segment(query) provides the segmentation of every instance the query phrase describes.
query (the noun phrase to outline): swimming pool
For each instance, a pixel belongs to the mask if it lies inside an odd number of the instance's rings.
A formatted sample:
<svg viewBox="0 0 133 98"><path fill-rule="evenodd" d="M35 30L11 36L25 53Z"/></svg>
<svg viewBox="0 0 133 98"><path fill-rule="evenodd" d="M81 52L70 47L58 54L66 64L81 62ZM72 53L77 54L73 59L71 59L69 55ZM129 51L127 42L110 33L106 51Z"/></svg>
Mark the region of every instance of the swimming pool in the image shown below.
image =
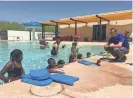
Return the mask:
<svg viewBox="0 0 133 98"><path fill-rule="evenodd" d="M51 55L50 51L51 53L52 44L50 44L50 48L48 49L49 48L42 50L41 51L39 44L36 42L32 43L34 42L0 42L0 69L2 69L5 64L9 61L10 57L10 52L14 49L19 49L23 51L23 59L22 63L26 73L29 73L30 70L32 70L45 67L47 66L47 62L48 58L52 57L56 59L56 61L57 61L61 59L66 60L64 61L68 62L69 58L68 58L70 54L71 45L66 44L66 48L62 49L61 46L63 45L60 45L59 54L56 56L51 56ZM86 53L89 52L91 52L92 55L100 52L103 51L103 46L99 45L93 46L95 45L87 45L83 46L79 46L79 52L83 54L84 58L86 57Z"/></svg>

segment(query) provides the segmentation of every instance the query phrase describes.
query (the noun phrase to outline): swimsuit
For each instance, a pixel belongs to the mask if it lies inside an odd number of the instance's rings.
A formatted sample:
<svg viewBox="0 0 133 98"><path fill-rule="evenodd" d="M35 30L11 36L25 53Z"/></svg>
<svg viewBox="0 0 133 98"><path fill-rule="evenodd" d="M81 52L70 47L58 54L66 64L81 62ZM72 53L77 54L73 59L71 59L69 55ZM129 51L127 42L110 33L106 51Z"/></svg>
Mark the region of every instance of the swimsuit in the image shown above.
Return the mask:
<svg viewBox="0 0 133 98"><path fill-rule="evenodd" d="M11 68L8 72L9 75L15 77L23 76L22 75L22 67L20 68L15 67L15 63L14 62L13 68Z"/></svg>

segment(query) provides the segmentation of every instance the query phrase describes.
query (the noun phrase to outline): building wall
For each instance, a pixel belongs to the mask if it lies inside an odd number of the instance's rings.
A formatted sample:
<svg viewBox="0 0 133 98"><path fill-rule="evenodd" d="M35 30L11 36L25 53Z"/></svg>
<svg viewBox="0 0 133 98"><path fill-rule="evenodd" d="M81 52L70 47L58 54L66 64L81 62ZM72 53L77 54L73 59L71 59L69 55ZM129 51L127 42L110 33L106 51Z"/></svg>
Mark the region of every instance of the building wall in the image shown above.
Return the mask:
<svg viewBox="0 0 133 98"><path fill-rule="evenodd" d="M77 30L78 33L81 38L80 40L83 41L84 39L84 37L88 37L91 38L92 34L92 27L85 26L83 27L79 27ZM68 28L60 28L60 36L69 36L67 35L72 36L73 36L75 32L75 28L71 27L66 27Z"/></svg>
<svg viewBox="0 0 133 98"><path fill-rule="evenodd" d="M111 25L107 24L106 30L106 34L107 40L110 36L110 33L109 35L110 30L112 27L116 28L119 33L124 33L124 31L128 31L132 33L132 24L122 25ZM83 41L84 39L84 37L89 37L89 40L92 38L93 28L92 26L82 26L84 27L79 27L77 30L77 31L81 38L80 41ZM71 27L67 27L65 28L60 28L60 36L69 36L67 35L71 36L72 35L73 37L75 30L74 32L75 28Z"/></svg>
<svg viewBox="0 0 133 98"><path fill-rule="evenodd" d="M17 36L18 38L19 36L20 40L30 40L30 36L29 38L30 34L29 31L18 31L12 30L8 30L8 40L17 40ZM38 39L37 33L35 33L35 38ZM32 32L31 34L31 39L32 37Z"/></svg>
<svg viewBox="0 0 133 98"><path fill-rule="evenodd" d="M17 40L17 37L20 37L20 40L26 40L26 41L30 40L30 36L29 38L30 34L29 31L18 31L12 30L8 30L8 40ZM52 40L55 35L54 32L45 32L46 36L44 37L49 40ZM39 39L38 35L43 33L41 32L35 32L35 39L38 40ZM31 40L33 35L33 34L31 31Z"/></svg>
<svg viewBox="0 0 133 98"><path fill-rule="evenodd" d="M111 36L110 35L109 33L111 28L116 28L118 33L120 33L124 34L125 31L130 31L128 32L132 33L132 24L127 24L129 25L107 25L106 32L106 36L107 38Z"/></svg>

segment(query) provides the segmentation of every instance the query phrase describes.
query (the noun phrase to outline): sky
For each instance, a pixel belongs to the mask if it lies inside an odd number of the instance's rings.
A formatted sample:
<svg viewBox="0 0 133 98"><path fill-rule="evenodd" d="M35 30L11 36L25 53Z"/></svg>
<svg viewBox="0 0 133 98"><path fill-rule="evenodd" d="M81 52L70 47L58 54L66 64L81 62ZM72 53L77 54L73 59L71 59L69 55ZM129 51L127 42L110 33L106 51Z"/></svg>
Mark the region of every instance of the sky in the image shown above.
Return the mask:
<svg viewBox="0 0 133 98"><path fill-rule="evenodd" d="M57 1L59 2L55 1L0 1L0 21L4 21L27 22L33 21L40 22L52 20L58 20L61 18L65 18L79 16L93 14L97 14L107 12L119 11L124 10L131 10L132 8L132 2L130 1Z"/></svg>

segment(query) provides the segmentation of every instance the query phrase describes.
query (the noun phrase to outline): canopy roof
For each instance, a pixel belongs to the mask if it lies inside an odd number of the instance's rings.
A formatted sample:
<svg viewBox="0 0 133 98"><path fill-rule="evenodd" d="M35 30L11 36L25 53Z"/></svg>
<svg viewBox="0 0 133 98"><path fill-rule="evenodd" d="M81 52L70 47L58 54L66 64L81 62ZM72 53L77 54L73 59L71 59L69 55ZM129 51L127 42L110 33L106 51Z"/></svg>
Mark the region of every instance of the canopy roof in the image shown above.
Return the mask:
<svg viewBox="0 0 133 98"><path fill-rule="evenodd" d="M132 19L132 10L127 10L125 11L120 11L114 12L104 13L96 15L91 15L81 16L69 18L65 18L52 22L54 21L41 22L41 24L52 25L56 25L58 22L59 25L66 24L74 24L76 20L78 23L84 23L99 22L101 18L102 21L108 21L121 20Z"/></svg>

